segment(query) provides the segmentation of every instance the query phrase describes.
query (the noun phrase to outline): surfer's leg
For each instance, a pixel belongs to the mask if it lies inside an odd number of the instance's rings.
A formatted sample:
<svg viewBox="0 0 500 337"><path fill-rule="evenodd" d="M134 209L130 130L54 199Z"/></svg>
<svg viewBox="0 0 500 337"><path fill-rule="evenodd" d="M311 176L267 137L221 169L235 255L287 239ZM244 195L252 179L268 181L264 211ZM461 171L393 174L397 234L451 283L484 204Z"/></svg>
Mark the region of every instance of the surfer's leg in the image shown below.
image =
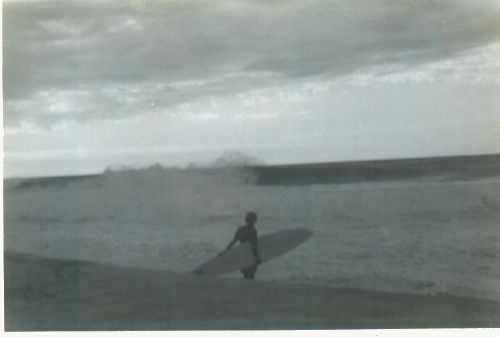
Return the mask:
<svg viewBox="0 0 500 337"><path fill-rule="evenodd" d="M248 268L244 269L240 270L240 271L242 274L244 279L249 279L250 277L248 270Z"/></svg>
<svg viewBox="0 0 500 337"><path fill-rule="evenodd" d="M252 281L255 277L257 269L257 266L253 266L249 272L250 275L250 279L252 279Z"/></svg>
<svg viewBox="0 0 500 337"><path fill-rule="evenodd" d="M253 267L249 267L242 270L240 271L243 273L243 277L246 279L254 280L257 268L257 266L251 266Z"/></svg>

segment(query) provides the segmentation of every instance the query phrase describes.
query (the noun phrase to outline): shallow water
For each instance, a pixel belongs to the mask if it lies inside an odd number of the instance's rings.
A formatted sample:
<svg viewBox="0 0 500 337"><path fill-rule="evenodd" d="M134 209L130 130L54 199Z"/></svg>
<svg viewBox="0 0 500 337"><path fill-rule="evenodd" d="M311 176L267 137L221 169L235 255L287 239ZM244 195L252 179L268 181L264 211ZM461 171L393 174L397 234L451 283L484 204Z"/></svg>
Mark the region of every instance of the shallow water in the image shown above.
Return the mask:
<svg viewBox="0 0 500 337"><path fill-rule="evenodd" d="M255 210L259 216L257 227L261 235L282 229L302 227L315 231L310 239L293 251L260 267L256 277L291 282L326 284L342 288L355 288L416 293L445 293L485 298L500 299L500 180L455 181L445 177L427 178L419 181L381 182L373 183L261 186L243 183L249 178L237 170L227 170L221 174L152 169L139 171L108 173L99 180L91 179L50 186L8 190L4 195L6 250L46 256L82 259L120 265L188 272L223 249L231 239L247 210ZM227 277L241 277L236 272Z"/></svg>

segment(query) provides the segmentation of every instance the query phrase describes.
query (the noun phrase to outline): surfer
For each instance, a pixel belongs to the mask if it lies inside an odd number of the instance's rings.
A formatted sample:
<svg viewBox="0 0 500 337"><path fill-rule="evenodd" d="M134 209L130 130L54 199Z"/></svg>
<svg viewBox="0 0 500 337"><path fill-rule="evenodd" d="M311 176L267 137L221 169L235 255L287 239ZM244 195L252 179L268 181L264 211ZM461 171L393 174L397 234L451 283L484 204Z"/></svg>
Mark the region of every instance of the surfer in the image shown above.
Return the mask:
<svg viewBox="0 0 500 337"><path fill-rule="evenodd" d="M262 262L258 252L257 237L257 231L255 227L255 224L257 220L257 214L254 212L247 212L245 219L245 225L238 228L232 240L228 245L225 251L229 250L239 241L240 245L246 242L249 242L251 246L253 254L255 258L255 265L242 269L241 272L245 279L254 279L257 270L257 266Z"/></svg>

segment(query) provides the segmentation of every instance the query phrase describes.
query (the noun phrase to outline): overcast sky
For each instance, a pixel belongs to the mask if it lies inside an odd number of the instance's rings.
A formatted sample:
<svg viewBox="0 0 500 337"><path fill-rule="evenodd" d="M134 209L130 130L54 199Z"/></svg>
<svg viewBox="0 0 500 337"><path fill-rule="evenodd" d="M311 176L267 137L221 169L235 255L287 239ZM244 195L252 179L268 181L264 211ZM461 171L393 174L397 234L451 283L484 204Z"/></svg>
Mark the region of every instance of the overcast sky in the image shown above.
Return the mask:
<svg viewBox="0 0 500 337"><path fill-rule="evenodd" d="M418 0L283 1L279 0L177 1L4 1L3 45L4 81L4 176L72 174L98 172L110 165L142 166L157 162L168 166L207 162L228 151L240 151L268 163L313 162L490 153L500 153L500 0Z"/></svg>

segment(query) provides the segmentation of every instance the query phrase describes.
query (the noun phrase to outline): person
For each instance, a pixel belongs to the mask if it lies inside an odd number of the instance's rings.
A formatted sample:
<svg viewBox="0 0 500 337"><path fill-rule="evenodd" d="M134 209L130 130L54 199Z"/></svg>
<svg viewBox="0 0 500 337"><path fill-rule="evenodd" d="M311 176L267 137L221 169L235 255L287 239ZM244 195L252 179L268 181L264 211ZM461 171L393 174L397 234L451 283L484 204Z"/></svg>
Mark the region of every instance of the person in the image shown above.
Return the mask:
<svg viewBox="0 0 500 337"><path fill-rule="evenodd" d="M257 214L254 212L247 212L245 218L245 225L240 227L236 230L235 234L231 242L227 246L225 251L221 253L221 255L226 251L230 250L238 241L242 244L249 241L255 260L255 264L251 266L245 268L240 271L242 272L244 279L254 280L257 268L257 267L262 261L259 255L258 248L257 235L257 231L255 227L255 223L257 222Z"/></svg>

